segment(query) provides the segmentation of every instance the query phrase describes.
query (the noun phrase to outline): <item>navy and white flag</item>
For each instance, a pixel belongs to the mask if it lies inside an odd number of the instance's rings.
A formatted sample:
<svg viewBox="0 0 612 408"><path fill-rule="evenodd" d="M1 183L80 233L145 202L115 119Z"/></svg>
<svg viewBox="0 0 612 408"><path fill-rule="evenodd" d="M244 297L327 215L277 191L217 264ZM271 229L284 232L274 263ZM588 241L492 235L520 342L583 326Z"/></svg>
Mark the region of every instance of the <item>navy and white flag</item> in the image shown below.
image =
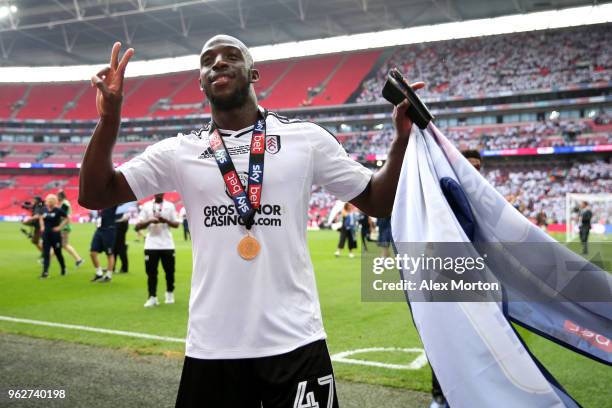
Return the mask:
<svg viewBox="0 0 612 408"><path fill-rule="evenodd" d="M429 293L405 291L416 327L422 339L426 353L451 407L579 407L578 403L574 401L528 350L510 323L514 322L566 347L605 364L612 363L612 281L610 274L568 250L524 217L495 190L434 125L422 131L414 125L405 156L393 209L392 234L397 254L413 257L423 256L429 243L463 243L461 250L466 257L486 257L486 268L477 276L502 287L492 298L474 299L470 301L427 301ZM419 271L401 271L403 279L414 280L430 278Z"/></svg>

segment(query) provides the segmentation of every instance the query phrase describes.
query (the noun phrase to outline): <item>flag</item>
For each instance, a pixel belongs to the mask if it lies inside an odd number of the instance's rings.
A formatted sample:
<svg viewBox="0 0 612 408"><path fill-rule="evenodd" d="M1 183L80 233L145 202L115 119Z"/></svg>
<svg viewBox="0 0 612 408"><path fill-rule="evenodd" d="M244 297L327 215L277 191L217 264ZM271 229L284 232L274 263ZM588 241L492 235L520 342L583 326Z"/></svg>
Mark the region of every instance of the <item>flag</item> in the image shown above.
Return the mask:
<svg viewBox="0 0 612 408"><path fill-rule="evenodd" d="M392 233L397 255L418 256L424 249L415 243L463 243L466 256L488 256L482 276L501 285L497 299L486 301L458 301L430 302L423 293L406 291L414 322L422 340L428 358L451 407L575 407L579 406L536 358L531 354L510 322L514 322L583 355L606 364L612 362L612 303L610 275L568 250L526 219L495 190L432 123L427 129L421 130L414 126L406 152L393 208ZM424 279L418 273L407 276L407 270L401 270L402 279Z"/></svg>

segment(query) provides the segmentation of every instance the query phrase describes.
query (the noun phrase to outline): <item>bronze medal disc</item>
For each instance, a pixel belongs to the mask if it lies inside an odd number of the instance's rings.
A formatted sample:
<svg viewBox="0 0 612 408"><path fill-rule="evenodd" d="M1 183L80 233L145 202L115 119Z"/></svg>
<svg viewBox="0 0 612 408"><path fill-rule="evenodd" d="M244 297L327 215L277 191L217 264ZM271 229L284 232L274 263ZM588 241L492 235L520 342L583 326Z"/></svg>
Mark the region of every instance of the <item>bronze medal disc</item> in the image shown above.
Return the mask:
<svg viewBox="0 0 612 408"><path fill-rule="evenodd" d="M260 250L260 244L256 239L249 235L248 235L243 238L240 241L237 248L239 254L243 259L247 260L251 260L255 258L258 254Z"/></svg>

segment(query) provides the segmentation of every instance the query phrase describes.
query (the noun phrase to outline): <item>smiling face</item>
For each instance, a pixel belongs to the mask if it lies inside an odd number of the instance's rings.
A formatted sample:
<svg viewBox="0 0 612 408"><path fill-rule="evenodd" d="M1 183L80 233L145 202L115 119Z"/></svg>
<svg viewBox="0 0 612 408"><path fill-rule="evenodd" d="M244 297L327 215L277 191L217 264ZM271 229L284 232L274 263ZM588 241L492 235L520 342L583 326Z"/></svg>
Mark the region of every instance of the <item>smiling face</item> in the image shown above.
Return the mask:
<svg viewBox="0 0 612 408"><path fill-rule="evenodd" d="M242 107L251 95L252 83L259 79L259 73L253 66L252 57L244 44L235 38L223 35L212 37L205 45L200 55L200 84L212 106L219 110L229 110Z"/></svg>

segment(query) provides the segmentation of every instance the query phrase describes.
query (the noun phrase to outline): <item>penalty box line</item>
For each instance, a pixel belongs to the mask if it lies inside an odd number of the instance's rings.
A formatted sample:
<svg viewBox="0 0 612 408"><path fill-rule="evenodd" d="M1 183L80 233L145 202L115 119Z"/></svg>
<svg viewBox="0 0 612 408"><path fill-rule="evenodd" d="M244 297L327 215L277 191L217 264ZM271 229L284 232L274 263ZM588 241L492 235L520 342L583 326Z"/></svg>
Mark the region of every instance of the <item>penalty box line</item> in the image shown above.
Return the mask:
<svg viewBox="0 0 612 408"><path fill-rule="evenodd" d="M143 339L179 343L185 344L185 338L178 338L154 335L143 333L132 332L120 330L116 330L93 327L88 326L67 324L43 321L18 318L7 316L0 316L0 321L5 321L9 322L27 324L50 327L62 328L67 329L84 331L97 333L110 334Z"/></svg>

